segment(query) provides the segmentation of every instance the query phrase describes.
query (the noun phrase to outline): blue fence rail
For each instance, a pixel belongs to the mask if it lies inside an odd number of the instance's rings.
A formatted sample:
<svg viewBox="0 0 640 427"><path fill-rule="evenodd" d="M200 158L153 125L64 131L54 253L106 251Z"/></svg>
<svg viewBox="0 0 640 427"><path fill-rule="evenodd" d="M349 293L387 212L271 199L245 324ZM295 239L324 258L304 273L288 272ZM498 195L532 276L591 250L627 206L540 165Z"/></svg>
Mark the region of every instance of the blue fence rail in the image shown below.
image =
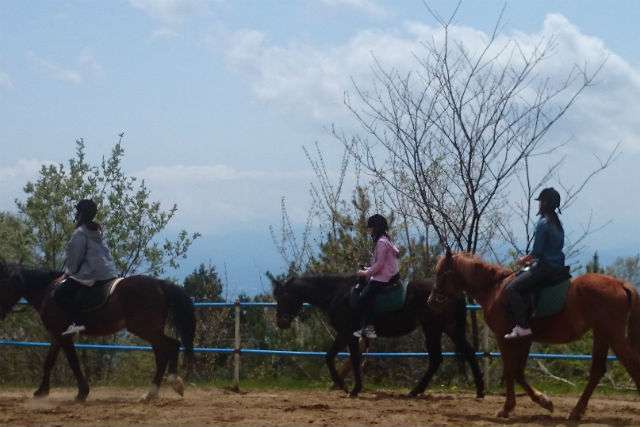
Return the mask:
<svg viewBox="0 0 640 427"><path fill-rule="evenodd" d="M235 348L218 348L196 347L193 351L204 353L223 353L235 355L234 381L237 387L239 383L239 373L240 355L245 354L292 356L299 356L324 357L327 352L278 350L242 348L240 344L240 309L244 307L276 307L276 302L241 302L237 301L232 303L226 302L198 302L193 304L197 307L235 307ZM82 349L116 351L152 351L151 346L107 345L81 344L75 344L76 348ZM578 354L562 354L530 353L528 357L536 359L557 359L580 360L590 360L592 355ZM429 357L429 352L407 352L403 353L383 352L368 352L366 357ZM0 341L0 345L31 347L48 347L51 343L45 342L11 341ZM489 358L498 358L502 356L499 352L476 352L476 357ZM480 305L467 305L468 310L480 310ZM454 352L442 352L443 356L448 357L456 356ZM337 356L348 357L349 353L341 352ZM609 355L607 360L616 360L615 356Z"/></svg>

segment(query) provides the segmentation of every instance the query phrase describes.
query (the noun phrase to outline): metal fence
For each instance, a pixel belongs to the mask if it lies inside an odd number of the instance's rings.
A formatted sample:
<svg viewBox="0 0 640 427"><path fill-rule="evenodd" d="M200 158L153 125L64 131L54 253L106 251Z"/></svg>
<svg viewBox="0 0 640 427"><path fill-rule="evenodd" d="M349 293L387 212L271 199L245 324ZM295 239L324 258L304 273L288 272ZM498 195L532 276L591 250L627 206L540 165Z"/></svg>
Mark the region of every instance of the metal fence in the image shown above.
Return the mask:
<svg viewBox="0 0 640 427"><path fill-rule="evenodd" d="M211 353L219 353L234 354L234 387L239 388L240 360L240 355L245 354L274 355L324 357L326 352L280 350L272 349L258 349L242 348L240 330L240 312L242 307L276 307L276 302L243 302L237 301L232 303L226 302L203 302L193 303L197 307L235 307L234 348L220 348L198 347L194 348L194 352ZM82 349L99 350L135 351L152 351L151 346L108 345L75 344L76 348ZM590 360L592 355L578 354L560 354L530 353L528 357L539 359L555 359ZM402 353L384 352L368 352L366 357L429 357L429 352L406 352ZM49 342L11 341L0 341L0 345L35 347L49 347ZM478 351L475 356L488 359L501 357L500 352ZM478 310L482 308L478 305L467 305L468 310ZM442 352L443 356L448 357L456 356L454 352ZM341 352L337 356L347 357L349 353ZM608 356L608 360L616 360L615 356Z"/></svg>

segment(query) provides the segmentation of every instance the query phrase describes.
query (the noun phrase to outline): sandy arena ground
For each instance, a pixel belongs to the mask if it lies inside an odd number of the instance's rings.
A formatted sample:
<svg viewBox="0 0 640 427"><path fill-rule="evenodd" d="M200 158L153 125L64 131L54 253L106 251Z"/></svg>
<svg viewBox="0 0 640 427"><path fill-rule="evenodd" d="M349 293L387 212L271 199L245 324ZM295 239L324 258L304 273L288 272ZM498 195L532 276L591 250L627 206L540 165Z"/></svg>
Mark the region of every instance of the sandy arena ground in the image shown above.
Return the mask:
<svg viewBox="0 0 640 427"><path fill-rule="evenodd" d="M138 398L147 390L139 388L96 387L92 389L86 403L73 403L75 389L56 387L48 398L32 399L30 390L0 389L0 425L5 426L265 426L492 426L500 425L535 426L640 426L640 398L636 395L594 396L591 400L587 413L580 423L568 422L566 418L577 399L577 395L551 395L556 411L550 413L531 402L526 396L518 395L516 410L508 420L494 417L503 402L503 395L490 395L482 400L476 399L472 393L455 393L431 392L417 399L405 397L401 391L365 390L358 399L352 399L337 391L277 389L244 390L239 393L220 388L201 388L187 387L184 399L166 387L161 388L159 397L150 403L139 403Z"/></svg>

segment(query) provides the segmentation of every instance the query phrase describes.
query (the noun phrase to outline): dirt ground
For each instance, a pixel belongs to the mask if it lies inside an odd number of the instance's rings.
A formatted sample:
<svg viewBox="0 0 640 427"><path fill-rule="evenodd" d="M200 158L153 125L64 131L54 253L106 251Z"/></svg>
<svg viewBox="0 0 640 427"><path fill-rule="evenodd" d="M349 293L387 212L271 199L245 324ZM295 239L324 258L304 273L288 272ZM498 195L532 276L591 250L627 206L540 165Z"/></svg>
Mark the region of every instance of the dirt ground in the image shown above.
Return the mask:
<svg viewBox="0 0 640 427"><path fill-rule="evenodd" d="M31 397L32 390L0 389L0 425L5 426L261 426L492 426L500 425L535 426L640 426L640 398L636 395L594 396L581 423L567 422L567 416L577 400L578 395L552 395L555 411L550 413L530 401L526 396L518 395L516 410L509 419L495 417L504 399L502 395L490 395L480 401L471 393L431 392L417 399L405 397L401 391L366 390L356 399L349 398L344 394L336 391L277 389L244 390L239 393L221 388L200 388L188 387L183 398L167 387L162 387L158 398L149 403L139 403L138 398L147 390L140 388L97 387L92 389L86 403L74 403L75 389L53 389L49 397L37 400Z"/></svg>

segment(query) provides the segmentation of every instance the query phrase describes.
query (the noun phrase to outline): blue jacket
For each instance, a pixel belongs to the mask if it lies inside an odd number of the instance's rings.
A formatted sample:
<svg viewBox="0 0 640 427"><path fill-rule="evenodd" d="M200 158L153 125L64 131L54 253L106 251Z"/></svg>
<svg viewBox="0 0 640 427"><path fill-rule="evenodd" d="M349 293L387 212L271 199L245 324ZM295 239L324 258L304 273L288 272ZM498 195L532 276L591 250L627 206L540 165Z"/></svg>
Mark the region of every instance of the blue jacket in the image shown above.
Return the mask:
<svg viewBox="0 0 640 427"><path fill-rule="evenodd" d="M534 236L534 241L532 251L533 257L537 260L537 264L544 263L552 267L563 267L565 263L565 256L562 250L564 242L564 234L563 230L548 222L544 215L536 225Z"/></svg>

